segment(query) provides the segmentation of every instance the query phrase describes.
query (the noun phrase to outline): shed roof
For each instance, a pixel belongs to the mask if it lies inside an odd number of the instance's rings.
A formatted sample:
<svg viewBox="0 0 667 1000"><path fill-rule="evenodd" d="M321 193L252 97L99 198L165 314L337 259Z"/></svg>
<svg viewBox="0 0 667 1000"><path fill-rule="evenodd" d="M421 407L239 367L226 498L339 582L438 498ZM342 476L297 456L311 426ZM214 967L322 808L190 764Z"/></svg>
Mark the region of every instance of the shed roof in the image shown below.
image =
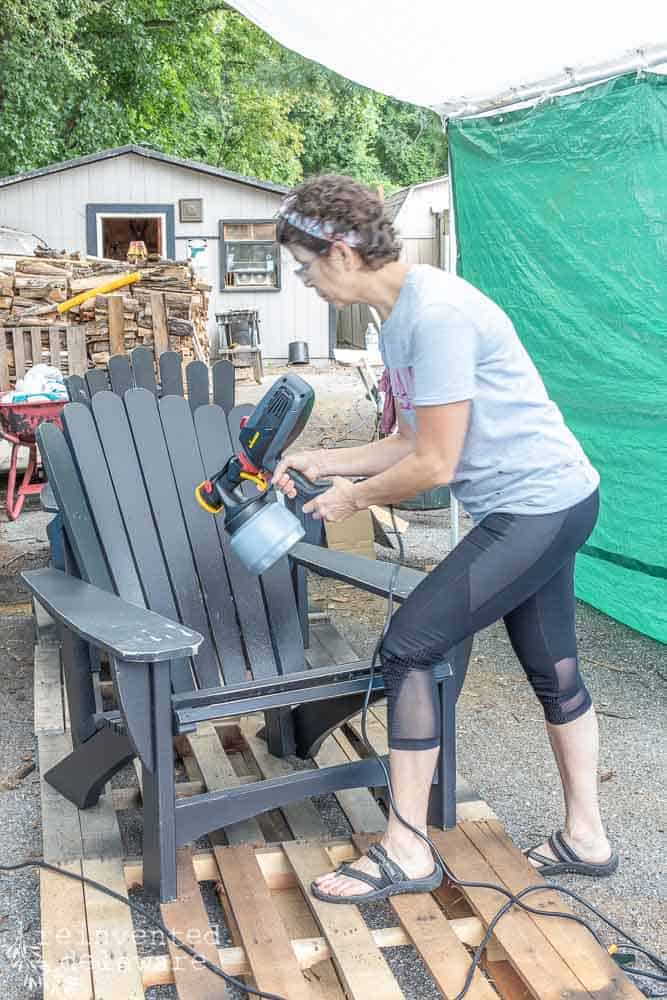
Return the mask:
<svg viewBox="0 0 667 1000"><path fill-rule="evenodd" d="M384 200L385 213L391 222L393 223L398 215L410 191L410 186L399 190L393 193Z"/></svg>
<svg viewBox="0 0 667 1000"><path fill-rule="evenodd" d="M284 194L289 190L287 187L245 176L217 167L196 161L179 158L149 147L133 144L129 144L72 159L0 179L0 188L81 166L115 158L127 154L131 154L177 166L278 194Z"/></svg>

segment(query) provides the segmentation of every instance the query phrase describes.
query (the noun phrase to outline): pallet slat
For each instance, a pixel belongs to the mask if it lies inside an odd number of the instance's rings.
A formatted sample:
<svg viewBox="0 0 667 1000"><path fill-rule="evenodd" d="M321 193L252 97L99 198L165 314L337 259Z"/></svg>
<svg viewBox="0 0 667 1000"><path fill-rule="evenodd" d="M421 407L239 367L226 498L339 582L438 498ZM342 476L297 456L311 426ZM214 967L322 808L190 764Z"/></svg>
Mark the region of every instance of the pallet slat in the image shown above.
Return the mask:
<svg viewBox="0 0 667 1000"><path fill-rule="evenodd" d="M610 994L619 999L638 1000L642 995L627 979L610 956L600 948L591 948L591 937L586 929L573 921L527 914L547 940L557 949L573 972L592 995L597 995L606 990L614 991ZM543 884L543 880L524 856L520 854L504 832L500 823L496 822L466 823L461 825L465 834L484 856L496 873L496 880L500 879L513 892L517 892L526 886ZM534 908L555 911L568 911L565 896L548 889L545 884L543 891L530 894L525 901Z"/></svg>
<svg viewBox="0 0 667 1000"><path fill-rule="evenodd" d="M240 786L241 782L224 750L213 724L199 724L196 734L190 734L188 741L206 787L210 791ZM247 842L260 844L265 841L256 819L249 819L223 828L229 844L237 844Z"/></svg>
<svg viewBox="0 0 667 1000"><path fill-rule="evenodd" d="M586 997L588 993L561 956L545 938L526 912L513 908L499 922L493 935L504 949L511 964L537 1000L561 1000L565 997ZM459 827L445 831L431 831L434 841L456 876L462 880L497 883L499 878L494 870ZM462 889L473 909L487 925L504 902L504 898L487 890L467 888Z"/></svg>
<svg viewBox="0 0 667 1000"><path fill-rule="evenodd" d="M296 1000L312 1000L313 994L300 969L288 936L256 860L251 847L245 846L222 851L218 856L223 883L230 903L235 914L241 938L257 987Z"/></svg>
<svg viewBox="0 0 667 1000"><path fill-rule="evenodd" d="M332 905L316 899L309 891L311 880L332 868L328 856L320 844L286 843L284 849L293 867L308 903L330 947L335 965L351 1000L367 1000L372 997L376 1000L402 1000L403 994L374 940L370 931L356 907Z"/></svg>
<svg viewBox="0 0 667 1000"><path fill-rule="evenodd" d="M178 900L161 905L161 913L165 925L182 940L212 963L219 964L218 952L193 866L190 849L185 848L177 851L177 874ZM169 941L168 945L172 963L172 969L179 996L183 1000L217 1000L226 994L223 980L179 949Z"/></svg>

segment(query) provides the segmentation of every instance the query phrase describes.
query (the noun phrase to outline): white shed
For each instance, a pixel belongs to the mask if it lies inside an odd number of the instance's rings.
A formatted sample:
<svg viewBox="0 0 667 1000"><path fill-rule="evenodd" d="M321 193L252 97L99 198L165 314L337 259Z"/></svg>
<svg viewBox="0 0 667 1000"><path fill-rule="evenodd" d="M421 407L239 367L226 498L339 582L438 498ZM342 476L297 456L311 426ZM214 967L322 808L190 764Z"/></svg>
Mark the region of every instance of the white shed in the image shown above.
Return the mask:
<svg viewBox="0 0 667 1000"><path fill-rule="evenodd" d="M446 268L449 198L449 179L446 175L401 189L386 198L385 204L387 214L393 223L403 244L402 258L409 263L429 264Z"/></svg>
<svg viewBox="0 0 667 1000"><path fill-rule="evenodd" d="M291 341L306 341L312 362L332 357L335 333L335 313L296 277L289 253L275 243L275 215L286 188L201 163L179 159L147 147L130 145L108 150L9 177L0 178L0 224L35 233L54 248L124 258L129 241L138 238L165 257L181 259L191 256L202 270L202 279L212 285L210 331L215 332L215 314L235 309L258 309L264 358L286 359Z"/></svg>
<svg viewBox="0 0 667 1000"><path fill-rule="evenodd" d="M446 175L398 190L385 199L385 213L394 225L402 244L401 259L410 264L427 264L447 269L449 249L449 177ZM360 304L346 307L339 312L337 324L337 342L339 346L351 346L361 348L365 347L365 333L368 325L373 319L367 306Z"/></svg>

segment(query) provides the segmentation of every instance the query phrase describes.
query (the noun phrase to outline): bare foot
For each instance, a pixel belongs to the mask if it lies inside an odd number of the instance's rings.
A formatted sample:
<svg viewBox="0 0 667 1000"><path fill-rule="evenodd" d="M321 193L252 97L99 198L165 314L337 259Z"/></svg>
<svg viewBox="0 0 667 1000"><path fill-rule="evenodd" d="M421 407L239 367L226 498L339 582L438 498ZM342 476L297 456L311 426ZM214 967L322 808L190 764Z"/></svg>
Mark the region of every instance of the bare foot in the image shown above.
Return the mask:
<svg viewBox="0 0 667 1000"><path fill-rule="evenodd" d="M580 860L592 864L603 864L610 860L612 853L610 845L604 833L596 837L577 838L564 831L561 835L567 846L571 848ZM539 868L543 864L533 855L537 854L552 860L556 863L560 863L562 859L556 857L550 845L548 840L534 849L528 859L534 867Z"/></svg>
<svg viewBox="0 0 667 1000"><path fill-rule="evenodd" d="M434 871L434 859L426 845L416 837L400 847L393 844L385 837L381 842L390 859L400 865L409 878L424 878ZM334 872L330 872L319 877L315 882L319 889L328 894L339 896L361 895L373 892L373 888L368 883ZM376 877L381 876L378 866L364 855L350 865L354 869Z"/></svg>

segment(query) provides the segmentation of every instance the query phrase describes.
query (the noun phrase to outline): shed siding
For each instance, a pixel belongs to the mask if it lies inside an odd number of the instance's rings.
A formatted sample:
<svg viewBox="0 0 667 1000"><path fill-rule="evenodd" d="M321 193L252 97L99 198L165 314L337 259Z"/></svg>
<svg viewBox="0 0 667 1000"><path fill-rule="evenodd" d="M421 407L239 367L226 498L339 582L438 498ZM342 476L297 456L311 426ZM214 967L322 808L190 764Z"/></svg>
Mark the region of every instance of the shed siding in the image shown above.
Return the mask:
<svg viewBox="0 0 667 1000"><path fill-rule="evenodd" d="M290 341L301 340L308 342L311 359L328 358L328 306L294 276L290 255L284 249L281 253L282 289L278 292L221 292L219 288L219 255L218 222L226 218L272 218L280 203L281 195L228 180L205 175L193 170L129 154L72 168L62 172L23 181L0 190L0 223L36 233L52 247L86 251L86 204L91 203L172 203L175 207L176 256L181 260L185 257L187 237L207 237L209 241L208 281L212 285L210 329L214 329L214 313L237 308L255 308L259 310L264 355L268 358L286 358ZM190 197L203 197L204 214L202 223L180 223L178 213L178 199Z"/></svg>

